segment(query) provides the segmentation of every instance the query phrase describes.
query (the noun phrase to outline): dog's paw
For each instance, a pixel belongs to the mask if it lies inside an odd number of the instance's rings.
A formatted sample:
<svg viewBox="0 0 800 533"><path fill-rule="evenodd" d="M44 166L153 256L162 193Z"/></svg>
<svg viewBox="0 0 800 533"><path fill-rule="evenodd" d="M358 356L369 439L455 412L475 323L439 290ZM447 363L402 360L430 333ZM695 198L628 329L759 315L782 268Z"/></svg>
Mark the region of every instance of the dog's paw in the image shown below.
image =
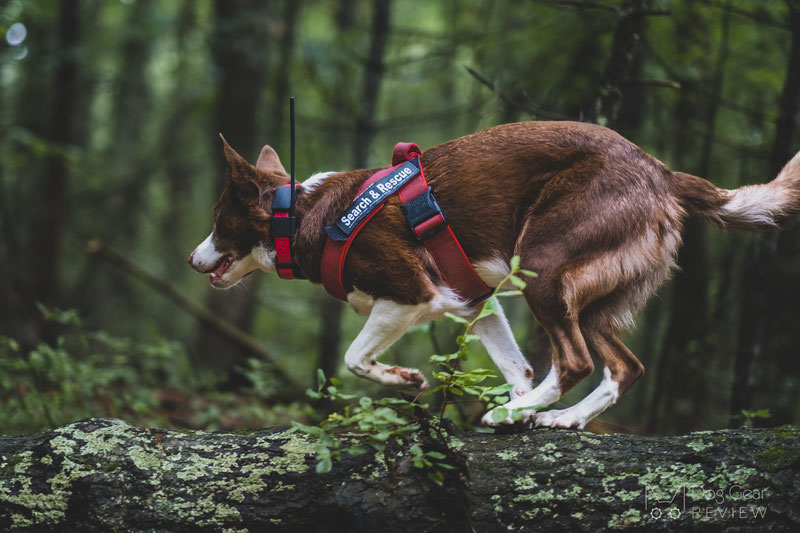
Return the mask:
<svg viewBox="0 0 800 533"><path fill-rule="evenodd" d="M419 391L423 391L428 389L429 385L425 377L419 370L406 368L399 366L394 366L385 370L388 379L386 385L395 388L406 390Z"/></svg>
<svg viewBox="0 0 800 533"><path fill-rule="evenodd" d="M532 386L528 382L523 384L515 384L511 392L511 399L518 398L523 396L527 394L533 390Z"/></svg>
<svg viewBox="0 0 800 533"><path fill-rule="evenodd" d="M510 410L506 417L498 421L496 421L494 417L495 409L493 409L484 414L480 422L485 426L497 428L512 426L523 426L529 423L536 411L524 410L519 410L519 416L517 420L514 419Z"/></svg>
<svg viewBox="0 0 800 533"><path fill-rule="evenodd" d="M587 421L573 412L568 408L563 410L551 410L538 413L533 417L533 422L536 427L545 427L571 429L583 429Z"/></svg>

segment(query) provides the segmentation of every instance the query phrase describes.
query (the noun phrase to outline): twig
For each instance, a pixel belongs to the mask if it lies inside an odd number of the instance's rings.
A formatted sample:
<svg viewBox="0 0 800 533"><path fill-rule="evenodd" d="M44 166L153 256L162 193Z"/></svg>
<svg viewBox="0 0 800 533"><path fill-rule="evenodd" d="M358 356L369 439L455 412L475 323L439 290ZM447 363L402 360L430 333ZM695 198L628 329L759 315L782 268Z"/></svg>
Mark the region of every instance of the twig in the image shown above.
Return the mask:
<svg viewBox="0 0 800 533"><path fill-rule="evenodd" d="M532 0L541 4L566 7L571 7L583 9L601 9L614 12L620 15L622 10L617 6L601 2L581 0ZM655 16L672 15L671 11L654 9L644 9L637 12L645 16Z"/></svg>
<svg viewBox="0 0 800 533"><path fill-rule="evenodd" d="M663 87L676 89L681 90L682 86L680 82L671 80L645 79L633 79L624 81L624 85L633 85L646 86Z"/></svg>
<svg viewBox="0 0 800 533"><path fill-rule="evenodd" d="M791 25L766 15L763 15L758 12L739 8L712 0L698 0L702 3L710 7L718 8L729 11L730 13L747 18L762 24L786 30L791 30Z"/></svg>
<svg viewBox="0 0 800 533"><path fill-rule="evenodd" d="M489 88L502 100L512 106L536 117L554 120L575 120L572 118L561 114L540 109L538 106L530 106L516 101L511 98L494 84L469 66L464 66L468 73L481 83Z"/></svg>
<svg viewBox="0 0 800 533"><path fill-rule="evenodd" d="M580 8L601 9L618 13L620 9L616 6L600 2L580 0L534 0L536 3L559 6Z"/></svg>
<svg viewBox="0 0 800 533"><path fill-rule="evenodd" d="M210 311L205 307L190 299L173 284L157 276L142 266L109 247L99 240L93 239L86 243L86 251L91 254L97 254L114 263L133 276L139 279L169 298L181 307L224 336L255 354L272 365L277 375L298 390L304 389L298 384L277 365L274 359L260 344L257 339L243 331L231 322Z"/></svg>

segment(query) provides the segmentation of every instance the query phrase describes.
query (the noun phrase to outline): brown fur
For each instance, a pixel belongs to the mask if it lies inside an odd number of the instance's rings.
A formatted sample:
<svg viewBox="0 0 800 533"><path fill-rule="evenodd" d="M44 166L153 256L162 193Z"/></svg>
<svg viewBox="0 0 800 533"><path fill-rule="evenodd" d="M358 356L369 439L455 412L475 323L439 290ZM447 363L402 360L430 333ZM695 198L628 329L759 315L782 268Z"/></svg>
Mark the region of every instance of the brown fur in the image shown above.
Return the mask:
<svg viewBox="0 0 800 533"><path fill-rule="evenodd" d="M800 165L795 158L775 181L752 191L773 201L770 210L748 202L745 209L728 208L740 190L727 192L700 178L671 170L611 130L588 124L568 122L528 122L499 126L430 148L422 156L424 172L450 224L471 261L498 259L505 261L519 254L522 266L539 274L523 291L528 303L550 338L562 393L593 371L593 354L620 384L620 395L644 372L641 364L619 339L619 331L632 325L635 315L674 266L682 224L689 213L701 213L718 224L750 229L773 225L800 209ZM344 289L357 288L377 298L384 298L408 305L429 301L443 282L430 255L411 233L396 195L362 230L350 250L344 272ZM217 248L243 254L258 241L272 247L269 238L270 204L275 188L289 180L274 151L265 146L256 168L249 165L225 143L225 152L231 167L228 186L215 207ZM311 192L300 189L297 206L300 228L294 243L298 268L311 282L320 283L320 264L326 237L324 230L347 208L361 183L377 169L343 172L329 177Z"/></svg>

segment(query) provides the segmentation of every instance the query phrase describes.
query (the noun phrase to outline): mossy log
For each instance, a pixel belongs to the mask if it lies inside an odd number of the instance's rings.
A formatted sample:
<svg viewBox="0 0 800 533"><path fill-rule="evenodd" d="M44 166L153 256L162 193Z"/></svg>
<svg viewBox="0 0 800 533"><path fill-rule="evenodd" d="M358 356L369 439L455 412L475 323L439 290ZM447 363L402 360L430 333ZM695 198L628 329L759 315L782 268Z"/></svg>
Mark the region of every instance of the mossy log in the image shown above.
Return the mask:
<svg viewBox="0 0 800 533"><path fill-rule="evenodd" d="M306 436L277 428L241 433L181 432L135 427L114 419L89 419L36 435L0 437L0 530L55 531L365 531L382 533L416 531L596 531L612 529L698 531L800 531L800 429L792 427L768 429L700 432L678 437L591 434L566 430L535 430L519 434L495 435L450 431L449 443L460 463L459 470L449 472L440 488L400 450L387 469L383 454L347 455L327 474L316 474L312 441Z"/></svg>

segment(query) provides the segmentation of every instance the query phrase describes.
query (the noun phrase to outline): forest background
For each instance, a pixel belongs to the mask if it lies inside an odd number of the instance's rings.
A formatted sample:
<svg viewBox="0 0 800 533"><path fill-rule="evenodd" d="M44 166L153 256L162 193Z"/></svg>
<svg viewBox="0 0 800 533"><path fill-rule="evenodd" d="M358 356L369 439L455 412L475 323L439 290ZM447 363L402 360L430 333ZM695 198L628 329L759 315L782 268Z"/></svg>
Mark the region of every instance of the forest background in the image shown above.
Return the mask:
<svg viewBox="0 0 800 533"><path fill-rule="evenodd" d="M305 0L0 0L0 267L0 434L31 432L90 416L116 416L137 424L184 428L235 429L317 419L332 406L310 400L304 390L316 383L316 368L341 379L347 391L380 396L386 391L349 375L340 361L364 320L316 286L255 274L234 290L218 292L186 265L186 255L211 231L211 206L225 183L218 131L251 162L265 142L274 146L288 164L288 96L298 98L298 179L319 171L385 166L397 141L414 141L424 148L497 124L525 120L583 120L610 126L674 169L700 175L727 189L770 180L798 148L796 123L800 104L800 3L796 0L603 0L438 0ZM626 341L648 369L638 384L592 427L596 432L673 433L746 424L771 425L800 422L800 304L800 231L797 225L760 235L718 231L699 219L687 222L677 274L651 301ZM383 357L431 373L428 356L453 350L459 325L443 321L413 329ZM541 379L549 366L549 342L522 301L506 300L506 311L519 342ZM472 403L448 411L460 424L474 423L481 410ZM573 404L600 381L596 374L561 401ZM475 349L467 366L493 368L484 351Z"/></svg>

